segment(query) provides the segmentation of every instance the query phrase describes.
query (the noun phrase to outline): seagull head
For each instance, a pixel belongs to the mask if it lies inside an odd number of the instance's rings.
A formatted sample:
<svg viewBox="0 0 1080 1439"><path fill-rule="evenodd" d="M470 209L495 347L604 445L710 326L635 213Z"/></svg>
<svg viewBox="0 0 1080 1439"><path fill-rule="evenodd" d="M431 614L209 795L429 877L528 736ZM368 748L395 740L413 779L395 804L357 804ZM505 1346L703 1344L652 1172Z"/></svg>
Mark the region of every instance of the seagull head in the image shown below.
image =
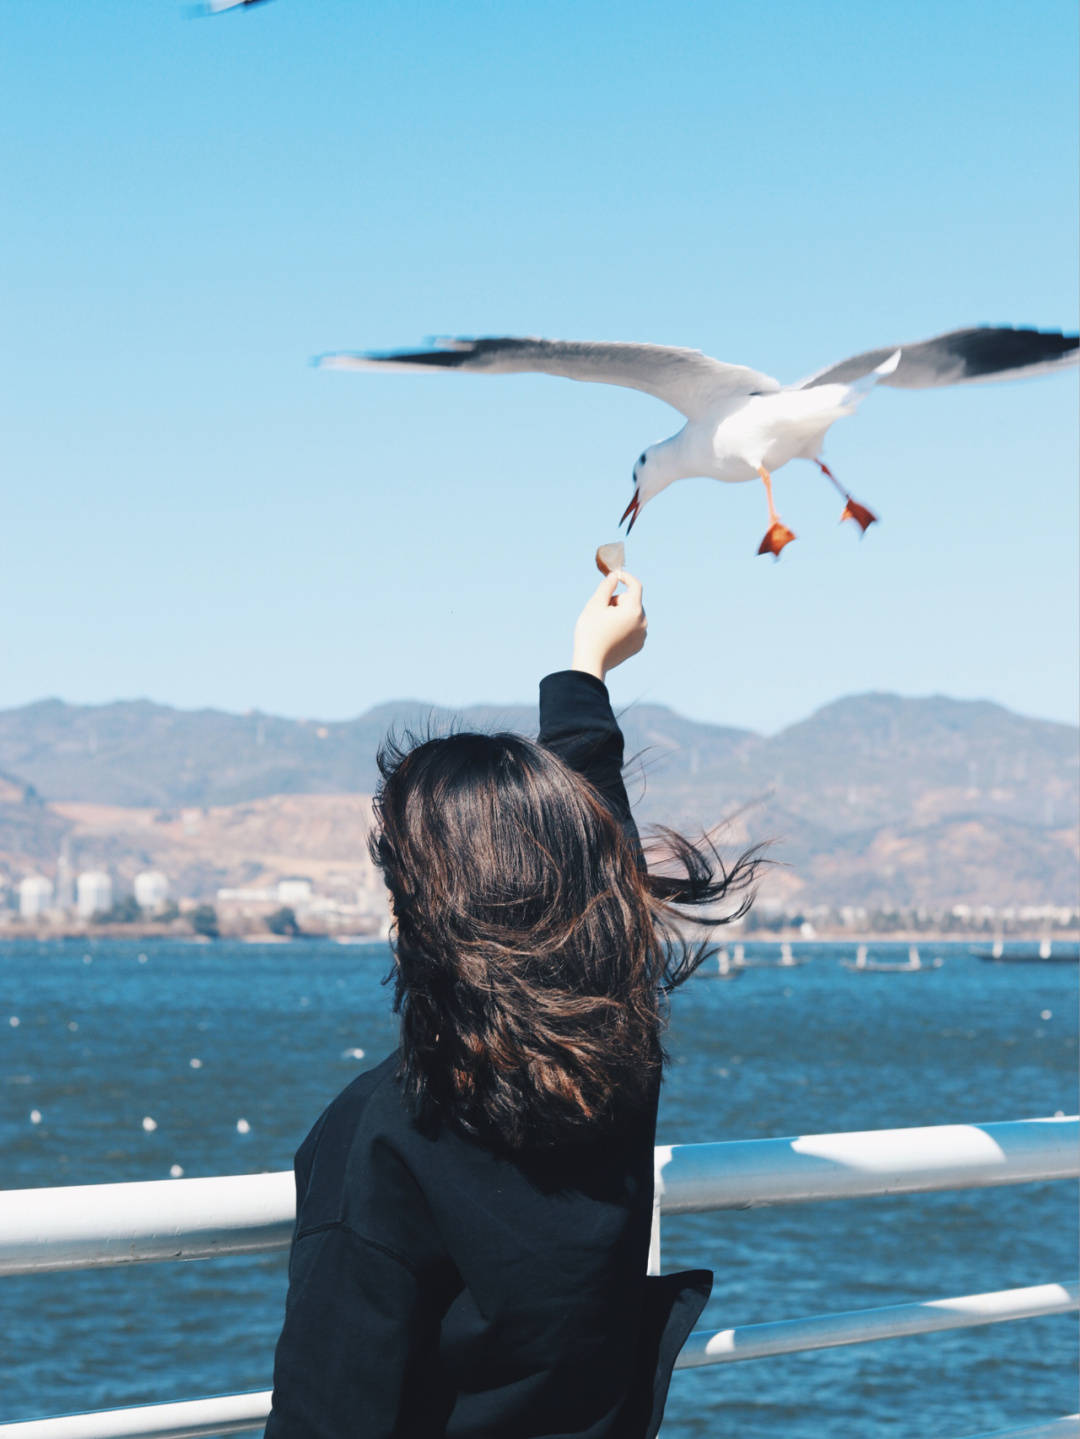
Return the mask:
<svg viewBox="0 0 1080 1439"><path fill-rule="evenodd" d="M621 519L620 524L629 519L627 530L628 535L641 510L649 500L670 484L675 476L667 473L661 462L663 445L654 445L642 452L633 468L633 496Z"/></svg>

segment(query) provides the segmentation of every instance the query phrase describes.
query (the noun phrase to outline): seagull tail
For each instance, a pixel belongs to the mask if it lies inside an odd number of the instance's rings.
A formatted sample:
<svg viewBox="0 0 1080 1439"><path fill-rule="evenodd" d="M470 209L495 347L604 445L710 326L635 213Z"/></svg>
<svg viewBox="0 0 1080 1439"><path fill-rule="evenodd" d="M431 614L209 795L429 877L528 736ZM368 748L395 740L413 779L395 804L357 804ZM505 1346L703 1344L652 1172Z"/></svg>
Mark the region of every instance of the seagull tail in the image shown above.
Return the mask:
<svg viewBox="0 0 1080 1439"><path fill-rule="evenodd" d="M873 370L867 374L852 382L848 387L853 399L858 399L862 397L895 372L900 362L901 354L901 349L897 348L889 357Z"/></svg>
<svg viewBox="0 0 1080 1439"><path fill-rule="evenodd" d="M898 347L889 357L873 370L844 386L845 394L845 412L849 414L853 413L858 404L880 383L885 381L898 367L901 357L901 351Z"/></svg>

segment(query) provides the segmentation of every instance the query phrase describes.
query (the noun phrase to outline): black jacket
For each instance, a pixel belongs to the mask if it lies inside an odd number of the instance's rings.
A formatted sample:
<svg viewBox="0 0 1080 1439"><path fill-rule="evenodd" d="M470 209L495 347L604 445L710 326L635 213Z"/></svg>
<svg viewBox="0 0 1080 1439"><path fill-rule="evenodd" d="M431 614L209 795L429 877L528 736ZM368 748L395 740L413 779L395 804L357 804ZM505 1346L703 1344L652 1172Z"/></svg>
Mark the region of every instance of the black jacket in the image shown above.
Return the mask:
<svg viewBox="0 0 1080 1439"><path fill-rule="evenodd" d="M656 1106L620 1136L536 1158L505 1158L443 1127L430 1139L412 1125L395 1078L397 1051L351 1083L324 1112L296 1154L297 1220L290 1258L286 1316L275 1357L273 1403L265 1439L632 1439L652 1439L657 1433L676 1356L705 1305L713 1280L708 1269L650 1278L646 1273L651 1224ZM601 681L568 670L547 677L540 686L540 741L589 778L636 838L621 775L623 741Z"/></svg>

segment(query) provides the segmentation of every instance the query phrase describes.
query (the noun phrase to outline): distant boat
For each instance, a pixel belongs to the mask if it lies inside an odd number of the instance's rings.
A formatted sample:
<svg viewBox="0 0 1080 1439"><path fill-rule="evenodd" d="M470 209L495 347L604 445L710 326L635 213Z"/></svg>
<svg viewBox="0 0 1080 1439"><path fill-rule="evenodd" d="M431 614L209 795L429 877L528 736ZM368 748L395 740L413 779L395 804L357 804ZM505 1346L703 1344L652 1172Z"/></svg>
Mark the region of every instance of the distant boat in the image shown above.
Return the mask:
<svg viewBox="0 0 1080 1439"><path fill-rule="evenodd" d="M985 962L1000 963L1043 963L1074 964L1080 961L1080 944L1058 941L1056 947L1050 937L1044 937L1037 946L1033 944L1023 944L1006 951L1002 939L996 939L990 951L976 951L976 957Z"/></svg>
<svg viewBox="0 0 1080 1439"><path fill-rule="evenodd" d="M783 941L780 948L780 956L779 960L765 959L745 959L743 945L735 946L735 965L739 968L788 968L801 966L807 963L807 959L794 957L790 942Z"/></svg>
<svg viewBox="0 0 1080 1439"><path fill-rule="evenodd" d="M733 965L730 957L726 948L722 948L717 952L715 969L702 966L698 971L699 976L704 979L734 980L740 978L742 973L742 966Z"/></svg>
<svg viewBox="0 0 1080 1439"><path fill-rule="evenodd" d="M944 962L943 958L935 957L928 965L922 961L917 946L910 945L907 962L872 961L867 958L867 946L861 943L857 950L855 962L842 961L842 967L854 972L899 973L926 972L940 968Z"/></svg>

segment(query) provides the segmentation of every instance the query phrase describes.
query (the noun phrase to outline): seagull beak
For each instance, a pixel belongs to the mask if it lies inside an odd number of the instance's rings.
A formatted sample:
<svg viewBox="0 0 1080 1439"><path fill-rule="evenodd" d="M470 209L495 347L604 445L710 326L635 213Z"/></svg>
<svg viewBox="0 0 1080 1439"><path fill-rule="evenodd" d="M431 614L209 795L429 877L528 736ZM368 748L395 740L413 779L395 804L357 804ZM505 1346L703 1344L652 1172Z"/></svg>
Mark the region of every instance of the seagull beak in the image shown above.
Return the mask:
<svg viewBox="0 0 1080 1439"><path fill-rule="evenodd" d="M635 489L634 494L624 513L619 522L620 525L626 521L629 516L629 524L627 528L627 535L631 531L638 516L641 507L639 498L640 494L639 489Z"/></svg>

